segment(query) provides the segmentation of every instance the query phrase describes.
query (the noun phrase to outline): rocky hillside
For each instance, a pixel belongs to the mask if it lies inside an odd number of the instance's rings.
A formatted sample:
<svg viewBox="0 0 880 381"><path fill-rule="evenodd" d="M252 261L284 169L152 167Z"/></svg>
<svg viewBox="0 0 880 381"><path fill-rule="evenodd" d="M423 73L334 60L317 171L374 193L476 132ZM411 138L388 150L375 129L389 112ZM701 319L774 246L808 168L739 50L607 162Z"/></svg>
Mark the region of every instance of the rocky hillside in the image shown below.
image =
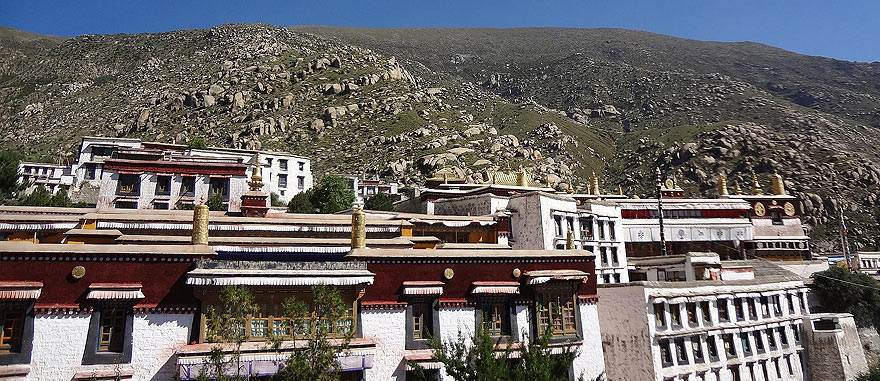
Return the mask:
<svg viewBox="0 0 880 381"><path fill-rule="evenodd" d="M376 30L313 27L283 28L265 25L225 25L209 29L133 35L87 35L65 40L0 28L0 146L24 151L37 160L71 159L81 135L133 137L176 143L198 135L215 145L286 150L314 157L316 172L368 173L412 185L442 167L452 167L461 175L478 179L483 169L508 166L529 168L537 179L563 190L582 190L591 171L603 174L603 189L612 191L620 184L629 194L649 194L652 168L659 165L692 192L713 195L717 172L729 173L729 183L747 189L752 170L767 184L773 171L786 176L788 188L802 197L821 250L832 250L837 203L829 196L830 171L839 172L858 248L878 248L878 210L880 119L880 65L809 57L758 44L701 42L625 30L529 29L501 30L460 29Z"/></svg>
<svg viewBox="0 0 880 381"><path fill-rule="evenodd" d="M880 63L859 63L807 56L756 43L722 43L688 40L643 32L610 29L382 29L299 27L295 28L397 56L413 68L434 76L450 75L478 85L516 104L541 104L614 140L615 154L606 161L606 189L619 184L632 193L648 193L654 166L678 177L685 188L695 194L714 195L718 172L728 173L729 183L747 189L753 170L768 188L769 175L776 171L786 177L788 189L801 197L820 250L839 250L830 244L836 233L836 203L830 193L830 173L838 172L854 242L858 248L878 248L878 210L880 119Z"/></svg>

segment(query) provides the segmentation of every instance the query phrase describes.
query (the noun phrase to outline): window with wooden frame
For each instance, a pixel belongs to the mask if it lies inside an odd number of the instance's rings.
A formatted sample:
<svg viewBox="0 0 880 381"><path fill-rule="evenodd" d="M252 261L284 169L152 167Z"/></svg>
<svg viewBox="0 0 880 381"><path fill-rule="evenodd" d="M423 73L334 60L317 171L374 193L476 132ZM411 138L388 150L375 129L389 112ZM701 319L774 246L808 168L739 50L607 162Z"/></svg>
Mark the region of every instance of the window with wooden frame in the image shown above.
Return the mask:
<svg viewBox="0 0 880 381"><path fill-rule="evenodd" d="M127 319L126 310L119 307L113 307L101 311L98 346L97 351L102 352L122 352L123 350L125 331L125 324Z"/></svg>
<svg viewBox="0 0 880 381"><path fill-rule="evenodd" d="M702 320L705 325L707 325L711 324L711 318L710 305L708 301L701 301L703 302L699 302L699 304L702 316Z"/></svg>
<svg viewBox="0 0 880 381"><path fill-rule="evenodd" d="M117 185L117 195L135 196L139 195L140 175L134 174L120 174L118 178Z"/></svg>
<svg viewBox="0 0 880 381"><path fill-rule="evenodd" d="M550 329L552 336L577 336L577 330L575 294L575 287L566 284L555 287L543 287L536 290L536 304L537 326L539 334L545 332L545 330Z"/></svg>
<svg viewBox="0 0 880 381"><path fill-rule="evenodd" d="M719 320L725 322L730 320L729 312L728 307L728 299L718 299L716 303L717 305Z"/></svg>
<svg viewBox="0 0 880 381"><path fill-rule="evenodd" d="M479 322L486 331L493 337L502 337L511 335L511 308L506 298L500 297L485 297L480 302L480 307L478 311Z"/></svg>
<svg viewBox="0 0 880 381"><path fill-rule="evenodd" d="M654 303L653 306L655 323L658 328L663 328L666 326L665 307L665 303Z"/></svg>
<svg viewBox="0 0 880 381"><path fill-rule="evenodd" d="M24 323L25 319L25 309L23 305L19 309L17 304L13 304L0 309L0 353L12 353L19 352L21 348Z"/></svg>
<svg viewBox="0 0 880 381"><path fill-rule="evenodd" d="M429 338L433 333L433 304L431 301L423 300L412 302L409 306L411 313L410 315L409 330L410 337L414 340L424 340Z"/></svg>

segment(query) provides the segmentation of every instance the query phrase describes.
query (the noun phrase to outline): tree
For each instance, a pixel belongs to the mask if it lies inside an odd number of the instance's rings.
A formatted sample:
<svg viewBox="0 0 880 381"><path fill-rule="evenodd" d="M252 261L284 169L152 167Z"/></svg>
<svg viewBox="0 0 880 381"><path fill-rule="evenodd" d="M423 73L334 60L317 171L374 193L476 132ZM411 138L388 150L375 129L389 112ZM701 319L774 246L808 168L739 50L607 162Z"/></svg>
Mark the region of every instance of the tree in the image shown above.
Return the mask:
<svg viewBox="0 0 880 381"><path fill-rule="evenodd" d="M394 205L392 200L389 195L383 192L381 192L376 194L369 198L365 201L364 208L368 210L385 211L394 211Z"/></svg>
<svg viewBox="0 0 880 381"><path fill-rule="evenodd" d="M241 346L246 339L245 331L249 316L257 313L259 309L250 290L241 286L227 286L222 289L220 297L221 307L219 311L212 306L208 307L206 313L206 341L217 343L212 349L209 357L207 366L203 367L199 375L199 380L241 380L241 367L239 363ZM221 344L232 344L232 351L226 351ZM235 366L234 376L228 375L231 366Z"/></svg>
<svg viewBox="0 0 880 381"><path fill-rule="evenodd" d="M856 376L855 381L880 381L880 364L875 364L865 371L861 373Z"/></svg>
<svg viewBox="0 0 880 381"><path fill-rule="evenodd" d="M49 206L58 207L70 207L73 205L69 197L68 197L66 189L60 189L52 196L48 203Z"/></svg>
<svg viewBox="0 0 880 381"><path fill-rule="evenodd" d="M311 203L311 198L313 191L310 189L306 191L297 194L287 203L288 212L293 213L315 213L317 208Z"/></svg>
<svg viewBox="0 0 880 381"><path fill-rule="evenodd" d="M273 207L282 207L286 205L283 201L280 200L280 195L274 192L270 193L270 205Z"/></svg>
<svg viewBox="0 0 880 381"><path fill-rule="evenodd" d="M219 193L209 196L205 203L211 211L225 211L228 209L224 203L225 201L223 195Z"/></svg>
<svg viewBox="0 0 880 381"><path fill-rule="evenodd" d="M36 187L33 191L24 198L21 203L22 205L31 206L49 206L52 196L46 187L41 185Z"/></svg>
<svg viewBox="0 0 880 381"><path fill-rule="evenodd" d="M543 381L568 380L568 372L578 352L566 346L562 353L552 354L549 345L553 334L548 330L540 337L519 347L521 359L511 359L512 347L508 345L501 345L501 341L492 337L484 327L480 326L472 336L467 335L460 332L455 340L444 343L437 338L430 338L431 346L434 351L434 358L444 366L444 370L455 380L462 381L517 380ZM423 370L417 363L411 363L417 375L421 374L421 378L426 378Z"/></svg>
<svg viewBox="0 0 880 381"><path fill-rule="evenodd" d="M6 201L14 198L17 192L21 189L23 184L18 184L18 166L21 160L21 155L15 151L5 150L0 152L0 201Z"/></svg>
<svg viewBox="0 0 880 381"><path fill-rule="evenodd" d="M341 379L338 373L341 369L338 358L341 354L348 353L350 340L354 337L353 319L346 304L337 289L322 285L312 286L313 303L309 304L291 297L284 302L282 307L287 318L285 322L293 340L303 340L305 345L296 347L291 353L284 366L276 376L277 380L307 380L328 381ZM280 347L280 338L270 338L276 349Z"/></svg>
<svg viewBox="0 0 880 381"><path fill-rule="evenodd" d="M844 312L851 313L859 327L879 326L880 320L880 282L867 275L859 273L853 273L846 269L836 266L832 266L826 271L815 273L812 288L820 303L823 312Z"/></svg>
<svg viewBox="0 0 880 381"><path fill-rule="evenodd" d="M190 137L187 141L187 147L191 149L207 149L208 145L207 144L203 138L196 136L192 136L194 137Z"/></svg>
<svg viewBox="0 0 880 381"><path fill-rule="evenodd" d="M341 177L330 175L326 175L314 189L310 201L317 208L320 213L330 214L351 208L355 198L354 193L347 180Z"/></svg>

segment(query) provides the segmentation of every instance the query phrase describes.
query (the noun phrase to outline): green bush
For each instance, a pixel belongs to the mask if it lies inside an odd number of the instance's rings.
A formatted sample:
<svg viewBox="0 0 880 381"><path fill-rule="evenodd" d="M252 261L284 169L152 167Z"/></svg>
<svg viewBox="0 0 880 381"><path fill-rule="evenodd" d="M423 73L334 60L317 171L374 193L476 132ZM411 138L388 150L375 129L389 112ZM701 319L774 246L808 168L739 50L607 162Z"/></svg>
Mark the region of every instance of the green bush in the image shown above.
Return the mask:
<svg viewBox="0 0 880 381"><path fill-rule="evenodd" d="M211 196L207 199L205 203L211 211L226 211L227 207L224 203L225 201L223 195L218 193Z"/></svg>
<svg viewBox="0 0 880 381"><path fill-rule="evenodd" d="M193 136L188 139L187 143L187 147L191 149L207 149L208 147L207 143L206 142L203 138L197 136Z"/></svg>
<svg viewBox="0 0 880 381"><path fill-rule="evenodd" d="M820 303L823 312L845 312L853 315L858 326L863 327L877 326L880 321L880 282L867 275L859 273L853 273L846 269L838 266L833 266L827 270L813 275L814 280L812 288Z"/></svg>
<svg viewBox="0 0 880 381"><path fill-rule="evenodd" d="M282 207L286 205L283 201L280 200L280 195L276 193L272 192L271 194L270 192L270 205L273 207Z"/></svg>
<svg viewBox="0 0 880 381"><path fill-rule="evenodd" d="M854 381L880 381L880 364L876 364L872 366L867 370L857 375Z"/></svg>
<svg viewBox="0 0 880 381"><path fill-rule="evenodd" d="M331 214L351 208L355 199L354 193L346 179L341 177L330 175L326 175L314 189L312 196L310 199L311 203L317 208L320 213Z"/></svg>
<svg viewBox="0 0 880 381"><path fill-rule="evenodd" d="M365 201L364 208L368 210L385 211L394 211L394 205L392 200L389 195L383 192L381 192L369 198Z"/></svg>
<svg viewBox="0 0 880 381"><path fill-rule="evenodd" d="M29 194L22 200L21 204L27 206L49 206L52 196L48 190L48 189L41 185L37 187Z"/></svg>
<svg viewBox="0 0 880 381"><path fill-rule="evenodd" d="M316 209L311 201L312 193L311 189L304 192L299 193L290 199L287 205L288 212L293 213L315 213Z"/></svg>

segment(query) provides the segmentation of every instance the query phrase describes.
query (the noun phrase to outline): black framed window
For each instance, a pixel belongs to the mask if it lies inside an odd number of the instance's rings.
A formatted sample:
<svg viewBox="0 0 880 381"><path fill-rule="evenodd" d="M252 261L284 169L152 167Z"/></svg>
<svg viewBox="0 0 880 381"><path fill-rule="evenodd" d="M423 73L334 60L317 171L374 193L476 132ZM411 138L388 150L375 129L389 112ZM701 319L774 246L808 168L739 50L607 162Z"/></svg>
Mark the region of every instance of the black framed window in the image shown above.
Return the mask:
<svg viewBox="0 0 880 381"><path fill-rule="evenodd" d="M684 338L675 338L676 358L679 365L688 364L687 351Z"/></svg>
<svg viewBox="0 0 880 381"><path fill-rule="evenodd" d="M743 332L745 333L740 333L739 338L740 336L741 345L743 349L743 351L746 355L750 355L752 352L748 333Z"/></svg>
<svg viewBox="0 0 880 381"><path fill-rule="evenodd" d="M602 240L606 239L605 238L605 222L601 220L597 220L597 228L598 238Z"/></svg>
<svg viewBox="0 0 880 381"><path fill-rule="evenodd" d="M97 168L95 164L86 164L85 167L85 176L87 180L92 180L96 179L96 170Z"/></svg>
<svg viewBox="0 0 880 381"><path fill-rule="evenodd" d="M582 239L590 240L594 240L593 223L593 217L583 217L585 218L580 218L581 236Z"/></svg>
<svg viewBox="0 0 880 381"><path fill-rule="evenodd" d="M661 359L664 367L672 366L673 362L673 359L671 351L670 343L667 339L659 340L659 344Z"/></svg>
<svg viewBox="0 0 880 381"><path fill-rule="evenodd" d="M729 321L730 319L728 307L728 299L718 299L717 302L718 313L720 321L725 322Z"/></svg>
<svg viewBox="0 0 880 381"><path fill-rule="evenodd" d="M130 303L107 303L96 306L92 314L83 359L83 365L102 364L130 363L132 350L133 309Z"/></svg>
<svg viewBox="0 0 880 381"><path fill-rule="evenodd" d="M730 358L731 357L736 357L736 350L733 339L733 334L724 334L722 337L724 347L726 355Z"/></svg>
<svg viewBox="0 0 880 381"><path fill-rule="evenodd" d="M714 361L718 359L718 351L716 337L714 336L709 336L706 341L707 347L707 351L709 355L710 359Z"/></svg>
<svg viewBox="0 0 880 381"><path fill-rule="evenodd" d="M305 177L303 176L298 176L297 179L297 188L301 190L304 189L305 185Z"/></svg>
<svg viewBox="0 0 880 381"><path fill-rule="evenodd" d="M711 318L710 305L708 301L704 301L699 303L700 308L704 324L711 324Z"/></svg>
<svg viewBox="0 0 880 381"><path fill-rule="evenodd" d="M280 170L286 171L288 168L288 160L284 159L279 159L279 166Z"/></svg>
<svg viewBox="0 0 880 381"><path fill-rule="evenodd" d="M170 195L171 189L171 176L158 176L156 186L155 193L156 195L165 196Z"/></svg>
<svg viewBox="0 0 880 381"><path fill-rule="evenodd" d="M768 348L771 350L775 350L777 346L776 341L774 334L773 329L766 329L765 333L766 333L765 337L766 337L768 344Z"/></svg>
<svg viewBox="0 0 880 381"><path fill-rule="evenodd" d="M287 175L285 174L279 174L278 177L278 187L281 188L287 188Z"/></svg>
<svg viewBox="0 0 880 381"><path fill-rule="evenodd" d="M753 320L757 320L758 318L757 311L755 303L755 300L752 298L747 299L747 300L749 311L750 318Z"/></svg>
<svg viewBox="0 0 880 381"><path fill-rule="evenodd" d="M220 195L225 201L229 199L229 188L230 178L210 178L209 196L215 196Z"/></svg>
<svg viewBox="0 0 880 381"><path fill-rule="evenodd" d="M778 327L777 329L780 336L780 341L782 345L787 347L789 344L788 338L786 334L786 330L785 327ZM795 341L799 343L800 342L798 326L793 326L793 332L795 335Z"/></svg>
<svg viewBox="0 0 880 381"><path fill-rule="evenodd" d="M608 221L608 228L609 236L610 240L615 240L616 238L615 231L614 226L615 228L615 223L612 221Z"/></svg>
<svg viewBox="0 0 880 381"><path fill-rule="evenodd" d="M434 335L434 298L415 298L410 300L407 309L407 339L406 341L407 349L424 349L429 347L428 338Z"/></svg>
<svg viewBox="0 0 880 381"><path fill-rule="evenodd" d="M31 360L31 355L33 336L33 324L34 318L32 301L12 301L0 302L0 365L29 364Z"/></svg>
<svg viewBox="0 0 880 381"><path fill-rule="evenodd" d="M655 322L657 327L662 328L666 326L665 308L663 303L654 303L653 307L654 313Z"/></svg>
<svg viewBox="0 0 880 381"><path fill-rule="evenodd" d="M134 174L120 174L118 178L117 185L117 195L130 196L139 196L140 175Z"/></svg>
<svg viewBox="0 0 880 381"><path fill-rule="evenodd" d="M695 326L698 324L698 320L697 307L696 303L691 302L687 303L686 302L686 307L689 325Z"/></svg>
<svg viewBox="0 0 880 381"><path fill-rule="evenodd" d="M743 307L743 303L742 299L738 298L734 300L734 307L737 318L737 320L741 320L739 321L745 320L745 315Z"/></svg>
<svg viewBox="0 0 880 381"><path fill-rule="evenodd" d="M703 362L705 361L703 353L701 341L699 337L691 337L691 344L693 353L693 357L695 362Z"/></svg>
<svg viewBox="0 0 880 381"><path fill-rule="evenodd" d="M187 196L192 197L195 193L195 177L189 176L184 176L181 183L180 194L182 196Z"/></svg>
<svg viewBox="0 0 880 381"><path fill-rule="evenodd" d="M783 225L783 222L781 212L778 210L771 210L770 213L771 220L773 225Z"/></svg>
<svg viewBox="0 0 880 381"><path fill-rule="evenodd" d="M678 304L670 304L669 307L670 315L670 319L672 326L677 327L682 326L681 315L680 309Z"/></svg>
<svg viewBox="0 0 880 381"><path fill-rule="evenodd" d="M762 314L765 318L770 316L770 311L769 306L770 302L767 296L761 296L760 299Z"/></svg>
<svg viewBox="0 0 880 381"><path fill-rule="evenodd" d="M611 247L610 250L611 256L611 260L612 264L616 266L617 265L619 264L619 259L617 249L616 247Z"/></svg>

